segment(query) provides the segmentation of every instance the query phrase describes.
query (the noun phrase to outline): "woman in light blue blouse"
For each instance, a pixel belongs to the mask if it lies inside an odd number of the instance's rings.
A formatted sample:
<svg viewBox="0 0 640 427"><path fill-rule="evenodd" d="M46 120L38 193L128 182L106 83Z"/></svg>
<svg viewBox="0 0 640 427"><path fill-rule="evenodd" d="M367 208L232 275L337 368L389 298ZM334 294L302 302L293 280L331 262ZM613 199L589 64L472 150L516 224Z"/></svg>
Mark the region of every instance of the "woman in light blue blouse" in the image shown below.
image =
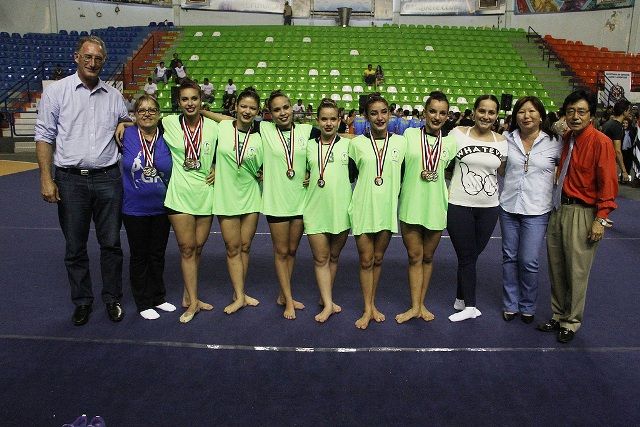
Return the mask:
<svg viewBox="0 0 640 427"><path fill-rule="evenodd" d="M499 214L502 237L503 271L503 319L510 322L520 312L522 322L531 323L534 319L538 289L538 260L552 206L552 193L556 167L561 151L561 140L552 132L546 119L546 112L543 104L537 97L529 96L518 99L513 109L513 118L507 137L508 145L508 155L503 188L500 198L500 210Z"/></svg>

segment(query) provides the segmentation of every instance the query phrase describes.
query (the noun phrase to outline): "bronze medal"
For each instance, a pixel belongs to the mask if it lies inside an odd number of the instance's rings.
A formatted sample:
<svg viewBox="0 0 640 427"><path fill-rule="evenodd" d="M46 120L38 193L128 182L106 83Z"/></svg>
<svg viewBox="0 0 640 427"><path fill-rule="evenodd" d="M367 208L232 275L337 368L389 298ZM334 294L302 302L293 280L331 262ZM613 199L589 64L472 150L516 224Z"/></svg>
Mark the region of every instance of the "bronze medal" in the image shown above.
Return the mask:
<svg viewBox="0 0 640 427"><path fill-rule="evenodd" d="M287 178L292 179L295 177L295 170L290 168L290 169L287 170L286 173Z"/></svg>
<svg viewBox="0 0 640 427"><path fill-rule="evenodd" d="M381 176L377 176L374 180L374 184L377 186L381 186L383 183L383 178Z"/></svg>
<svg viewBox="0 0 640 427"><path fill-rule="evenodd" d="M317 185L321 188L323 188L325 186L325 182L324 179L320 178L319 180L318 178Z"/></svg>
<svg viewBox="0 0 640 427"><path fill-rule="evenodd" d="M422 170L421 173L421 178L424 180L429 181L429 171L425 170Z"/></svg>

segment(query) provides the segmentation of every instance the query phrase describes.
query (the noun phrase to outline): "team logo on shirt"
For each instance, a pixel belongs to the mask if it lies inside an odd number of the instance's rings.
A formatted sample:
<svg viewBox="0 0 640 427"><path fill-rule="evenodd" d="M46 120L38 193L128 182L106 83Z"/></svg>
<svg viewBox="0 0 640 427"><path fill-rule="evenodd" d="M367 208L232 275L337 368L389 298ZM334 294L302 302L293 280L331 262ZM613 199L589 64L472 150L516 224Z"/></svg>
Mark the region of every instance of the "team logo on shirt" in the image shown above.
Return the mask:
<svg viewBox="0 0 640 427"><path fill-rule="evenodd" d="M341 155L341 161L342 165L348 165L349 161L349 157L347 152L343 152Z"/></svg>
<svg viewBox="0 0 640 427"><path fill-rule="evenodd" d="M392 161L394 162L398 162L400 157L400 154L398 149L394 148L392 151L391 156Z"/></svg>
<svg viewBox="0 0 640 427"><path fill-rule="evenodd" d="M256 151L255 147L249 147L248 149L248 153L247 151L246 156L252 158L256 156Z"/></svg>

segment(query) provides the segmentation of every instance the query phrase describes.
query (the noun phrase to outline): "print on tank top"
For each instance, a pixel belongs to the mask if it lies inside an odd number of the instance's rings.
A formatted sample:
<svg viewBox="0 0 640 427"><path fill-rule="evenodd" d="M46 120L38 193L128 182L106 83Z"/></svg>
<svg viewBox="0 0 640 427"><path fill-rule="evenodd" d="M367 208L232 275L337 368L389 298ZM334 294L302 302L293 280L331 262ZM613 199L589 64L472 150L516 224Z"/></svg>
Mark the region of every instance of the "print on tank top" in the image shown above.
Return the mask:
<svg viewBox="0 0 640 427"><path fill-rule="evenodd" d="M487 155L497 157L501 162L503 157L498 149L493 147L481 146L465 146L457 152L456 156L461 174L461 180L462 186L466 193L473 196L477 195L483 191L489 196L494 195L498 190L497 173L492 173L484 174L483 172L479 173L475 170L471 169L468 164L463 161L466 156L475 155L474 157Z"/></svg>

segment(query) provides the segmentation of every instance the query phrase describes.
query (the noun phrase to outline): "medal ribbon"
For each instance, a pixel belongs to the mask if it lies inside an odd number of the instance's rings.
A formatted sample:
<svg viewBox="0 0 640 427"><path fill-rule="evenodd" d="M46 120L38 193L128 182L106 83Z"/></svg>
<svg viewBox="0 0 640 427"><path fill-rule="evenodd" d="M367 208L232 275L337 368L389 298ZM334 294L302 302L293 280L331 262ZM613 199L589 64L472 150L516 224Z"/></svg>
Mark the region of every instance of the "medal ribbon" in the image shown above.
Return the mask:
<svg viewBox="0 0 640 427"><path fill-rule="evenodd" d="M276 128L277 133L285 151L285 156L287 164L288 169L293 170L294 150L294 126L292 125L290 133L290 139L289 137L290 142L289 147L287 144L283 134L277 126Z"/></svg>
<svg viewBox="0 0 640 427"><path fill-rule="evenodd" d="M241 165L246 152L250 136L254 124L252 124L246 134L241 148L239 150L239 144L237 124L234 128L234 148L237 167L240 168Z"/></svg>
<svg viewBox="0 0 640 427"><path fill-rule="evenodd" d="M183 131L184 135L185 153L185 159L189 158L195 160L199 160L201 152L202 131L203 123L203 119L201 115L196 127L192 133L189 128L183 115L181 118L181 124Z"/></svg>
<svg viewBox="0 0 640 427"><path fill-rule="evenodd" d="M319 179L323 179L324 172L328 163L329 158L333 148L337 140L337 133L333 138L329 145L328 151L323 158L322 153L322 146L323 146L321 138L322 137L318 138L318 153L319 175Z"/></svg>
<svg viewBox="0 0 640 427"><path fill-rule="evenodd" d="M384 166L384 160L385 160L388 147L389 133L387 132L385 136L384 143L381 154L380 154L376 143L374 137L370 132L370 139L374 153L376 157L376 165L377 177L382 177L383 170Z"/></svg>
<svg viewBox="0 0 640 427"><path fill-rule="evenodd" d="M441 131L439 131L433 148L431 148L428 142L427 135L423 127L421 130L422 158L422 162L423 170L431 171L436 171L438 163L440 159L442 151L442 136Z"/></svg>
<svg viewBox="0 0 640 427"><path fill-rule="evenodd" d="M156 128L156 132L154 137L151 142L147 142L142 133L138 127L138 134L140 139L143 155L145 159L145 165L148 167L153 167L154 159L155 144L159 136L159 130L160 129Z"/></svg>

